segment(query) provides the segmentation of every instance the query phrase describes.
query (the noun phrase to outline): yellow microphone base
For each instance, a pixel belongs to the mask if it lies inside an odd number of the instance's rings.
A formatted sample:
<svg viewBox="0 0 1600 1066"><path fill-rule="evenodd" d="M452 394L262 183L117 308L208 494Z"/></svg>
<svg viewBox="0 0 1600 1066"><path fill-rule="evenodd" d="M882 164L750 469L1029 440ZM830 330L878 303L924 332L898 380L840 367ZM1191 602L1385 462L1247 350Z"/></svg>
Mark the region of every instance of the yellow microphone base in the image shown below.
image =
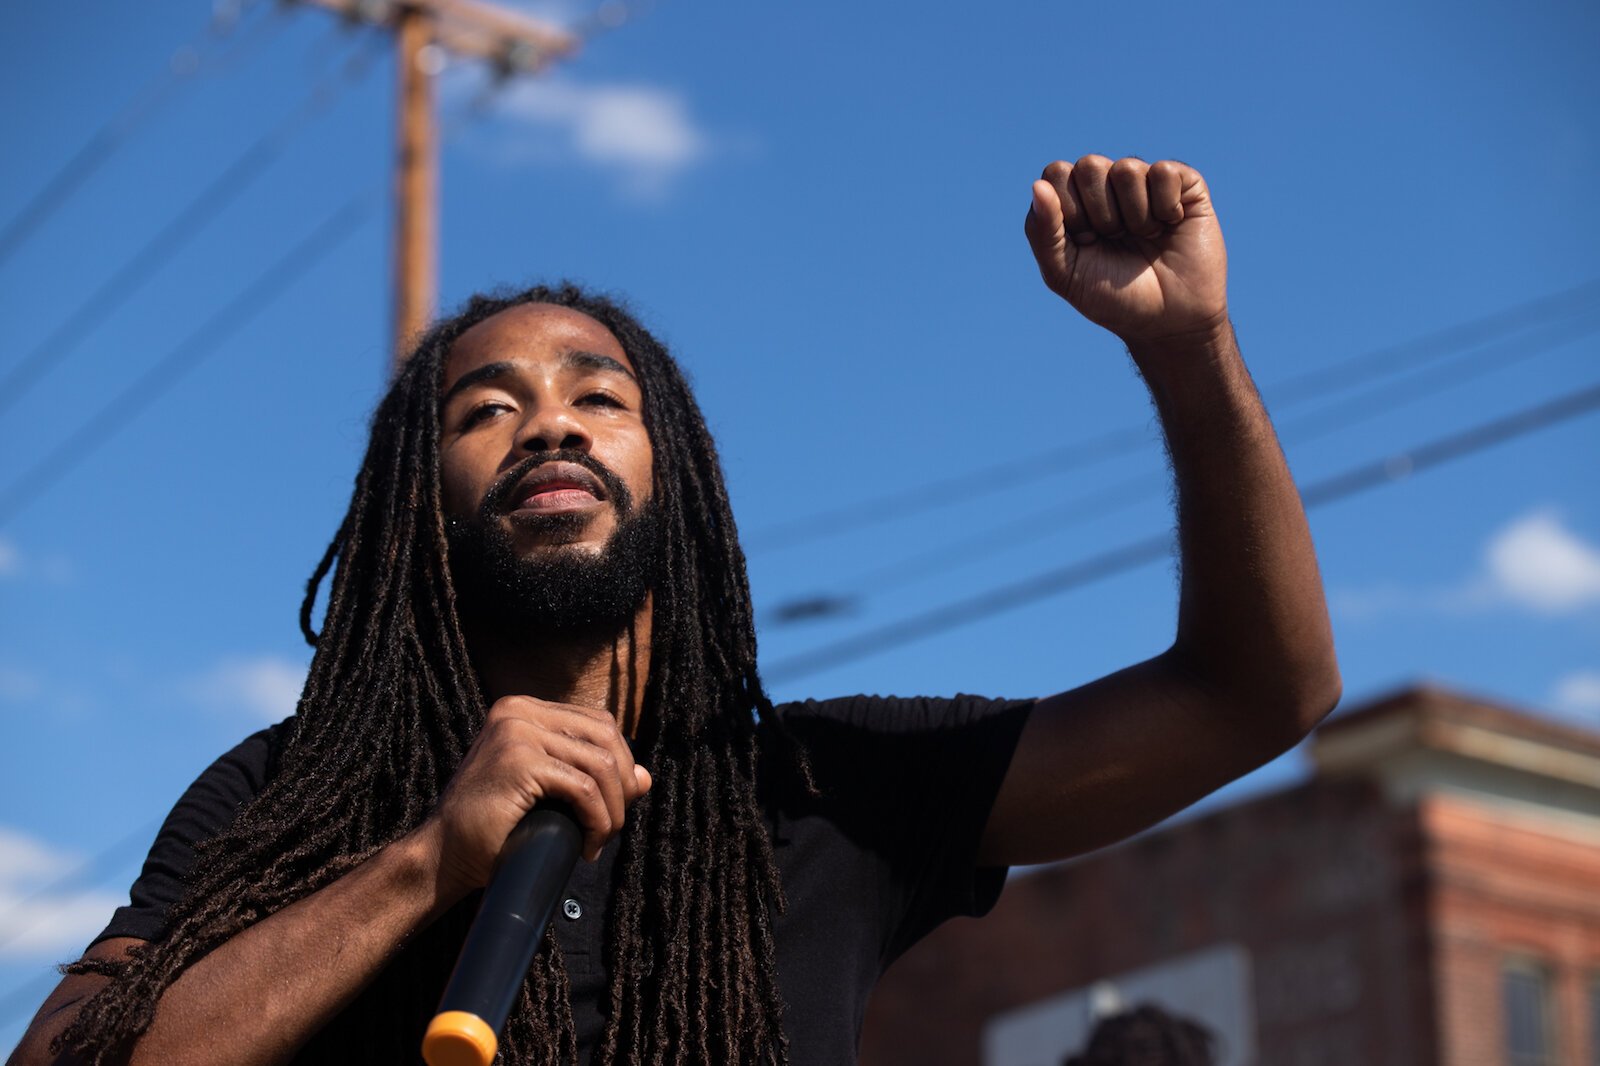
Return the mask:
<svg viewBox="0 0 1600 1066"><path fill-rule="evenodd" d="M428 1066L491 1066L498 1047L497 1035L487 1023L476 1015L463 1011L447 1011L436 1015L430 1023L424 1037L422 1051L423 1057Z"/></svg>

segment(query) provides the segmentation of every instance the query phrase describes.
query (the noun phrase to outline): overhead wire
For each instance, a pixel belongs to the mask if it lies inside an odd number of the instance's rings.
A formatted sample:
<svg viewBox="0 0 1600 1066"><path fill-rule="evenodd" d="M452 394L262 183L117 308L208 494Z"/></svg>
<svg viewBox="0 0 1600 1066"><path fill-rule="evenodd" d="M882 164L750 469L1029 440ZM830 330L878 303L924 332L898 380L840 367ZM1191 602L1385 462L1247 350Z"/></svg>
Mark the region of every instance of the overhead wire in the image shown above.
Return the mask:
<svg viewBox="0 0 1600 1066"><path fill-rule="evenodd" d="M356 195L330 215L178 345L127 386L0 493L0 528L6 524L65 474L87 458L208 357L287 288L302 277L353 232L370 213L376 198L371 191Z"/></svg>
<svg viewBox="0 0 1600 1066"><path fill-rule="evenodd" d="M778 522L745 537L749 548L754 552L787 549L996 493L1085 466L1136 452L1148 446L1152 436L1148 426L1108 430L1078 441L1017 458L1005 469L942 476L864 501L850 503ZM1600 279L1593 280L1436 330L1422 336L1301 372L1262 389L1276 411L1284 409L1344 387L1352 376L1383 376L1515 334L1531 325L1571 315L1600 306Z"/></svg>
<svg viewBox="0 0 1600 1066"><path fill-rule="evenodd" d="M27 239L63 205L152 118L201 77L237 66L268 38L270 31L284 24L283 17L259 18L243 36L233 37L251 8L258 6L261 0L242 0L238 3L217 5L204 30L195 41L178 47L162 70L157 73L59 167L0 231L0 266L4 264ZM218 51L231 38L232 43L228 51Z"/></svg>
<svg viewBox="0 0 1600 1066"><path fill-rule="evenodd" d="M124 867L123 863L111 864L111 859L146 841L160 824L160 818L142 824L78 864L71 870L9 905L0 916L0 949L10 945L25 931L19 925L30 908L48 900L69 889L80 889L99 884ZM48 990L60 978L52 966L0 995L0 1029L36 1010ZM18 927L6 931L5 927L13 921L19 922Z"/></svg>
<svg viewBox="0 0 1600 1066"><path fill-rule="evenodd" d="M0 379L0 416L10 409L35 383L133 296L182 249L202 233L217 216L251 186L309 124L334 106L343 88L363 77L371 66L373 37L362 46L336 72L318 83L304 99L270 131L255 141L178 213L75 308L59 325Z"/></svg>
<svg viewBox="0 0 1600 1066"><path fill-rule="evenodd" d="M851 593L820 591L788 599L767 611L768 621L779 625L846 615L858 609L865 598L884 593L982 557L996 546L1014 547L1161 496L1166 488L1166 476L1147 472L932 549L864 572L849 582ZM1301 445L1327 436L1445 389L1552 351L1600 330L1600 315L1559 319L1531 326L1532 340L1526 334L1468 350L1447 361L1426 366L1400 382L1376 385L1324 407L1282 422L1278 428L1285 444Z"/></svg>
<svg viewBox="0 0 1600 1066"><path fill-rule="evenodd" d="M370 187L348 201L177 348L83 424L63 443L0 496L0 526L5 524L54 481L82 461L103 442L95 426L102 426L105 438L126 427L222 343L349 236L375 205L379 187ZM8 917L77 883L94 871L107 875L116 868L107 866L108 859L134 843L147 840L161 819L148 821L89 858L72 871L15 904L0 919L0 930ZM35 1009L58 978L53 968L0 994L0 1026L10 1024ZM441 142L449 144L482 115L470 106L442 123ZM0 949L15 936L0 933Z"/></svg>
<svg viewBox="0 0 1600 1066"><path fill-rule="evenodd" d="M1174 538L1170 532L1124 544L1079 561L1016 581L781 659L762 673L770 681L794 680L964 626L1166 558L1171 558ZM1367 491L1600 409L1600 383L1595 383L1550 400L1346 470L1307 485L1300 494L1308 510Z"/></svg>
<svg viewBox="0 0 1600 1066"><path fill-rule="evenodd" d="M310 269L354 231L372 210L384 184L381 180L354 196L167 355L119 393L0 493L0 528L105 443L112 434L126 427L210 355L229 337L280 295L299 273ZM468 106L442 124L441 142L450 144L483 115L480 109Z"/></svg>
<svg viewBox="0 0 1600 1066"><path fill-rule="evenodd" d="M0 495L1 527L116 432L124 428L280 294L301 274L311 269L356 228L371 208L377 190L371 188L352 198L176 348L84 423L55 449ZM0 996L0 1027L9 1024L35 1006L57 978L53 970L22 983ZM572 30L584 40L619 26L642 11L645 5L607 0ZM18 907L50 895L78 879L132 841L145 839L158 821L145 824L84 862L79 868L19 903ZM485 115L498 84L463 107L442 125L441 142L451 143ZM0 947L8 941L0 935Z"/></svg>
<svg viewBox="0 0 1600 1066"><path fill-rule="evenodd" d="M71 888L80 888L97 883L115 870L108 865L111 856L123 854L135 845L146 841L160 825L160 818L143 824L76 865L72 869L20 899L10 903L0 915L0 950L14 942L24 931L19 925L8 929L13 920L20 920L28 909Z"/></svg>

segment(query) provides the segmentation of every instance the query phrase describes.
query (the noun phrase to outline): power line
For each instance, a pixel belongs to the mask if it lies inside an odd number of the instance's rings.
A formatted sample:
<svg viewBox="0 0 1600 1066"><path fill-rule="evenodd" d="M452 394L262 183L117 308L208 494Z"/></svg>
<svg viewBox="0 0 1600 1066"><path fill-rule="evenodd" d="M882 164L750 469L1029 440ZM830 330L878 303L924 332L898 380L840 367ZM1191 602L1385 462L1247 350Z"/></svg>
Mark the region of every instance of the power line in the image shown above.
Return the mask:
<svg viewBox="0 0 1600 1066"><path fill-rule="evenodd" d="M1042 538L1160 496L1167 482L1153 474L1140 474L1091 493L923 552L868 571L851 580L852 594L815 593L780 603L769 612L769 620L778 625L833 617L854 611L864 598L898 588L973 559L999 543L1009 547ZM1600 317L1559 320L1535 327L1535 338L1515 337L1426 368L1399 383L1377 386L1283 424L1279 431L1285 442L1299 445L1343 430L1357 423L1452 386L1548 352L1600 330Z"/></svg>
<svg viewBox="0 0 1600 1066"><path fill-rule="evenodd" d="M128 140L199 75L233 67L266 37L263 27L277 27L283 21L278 18L258 20L247 35L237 40L231 51L217 57L210 53L235 30L248 9L260 0L247 0L236 5L219 5L197 43L185 44L175 51L165 68L144 85L112 118L99 128L45 183L0 232L0 265L4 264L22 243L66 202Z"/></svg>
<svg viewBox="0 0 1600 1066"><path fill-rule="evenodd" d="M1148 428L1129 428L1105 432L1075 443L1022 457L1003 471L984 470L980 478L971 473L942 477L870 500L860 501L784 521L753 533L746 541L754 550L790 548L990 494L1090 464L1135 452L1147 446L1152 436ZM1600 304L1600 278L1399 343L1293 376L1264 391L1275 409L1281 410L1349 386L1351 378L1363 375L1378 377L1506 337L1533 324L1578 313Z"/></svg>
<svg viewBox="0 0 1600 1066"><path fill-rule="evenodd" d="M228 339L353 232L371 210L375 197L371 191L356 196L326 219L174 349L130 384L0 494L0 527L6 524L67 472L88 457L223 344Z"/></svg>
<svg viewBox="0 0 1600 1066"><path fill-rule="evenodd" d="M88 884L96 884L116 868L104 865L111 856L120 854L133 845L150 839L161 823L160 818L145 823L77 865L70 871L11 905L0 916L0 949L8 945L24 932L21 928L4 931L10 920L23 918L27 909L68 889L82 884L85 878L95 874Z"/></svg>
<svg viewBox="0 0 1600 1066"><path fill-rule="evenodd" d="M26 917L28 908L69 888L97 884L121 867L107 864L112 856L121 854L133 845L150 839L161 824L161 818L146 822L79 864L67 873L9 906L0 919L0 930L9 920L16 919L20 927L7 933L0 933L0 948L10 944L23 932L19 923ZM36 1010L59 977L52 969L24 981L0 996L0 1027L6 1026Z"/></svg>
<svg viewBox="0 0 1600 1066"><path fill-rule="evenodd" d="M870 656L1109 577L1170 556L1173 550L1171 533L1126 544L1075 563L1030 577L783 659L764 672L769 680L788 681ZM1594 384L1558 398L1319 480L1302 491L1303 504L1309 508L1342 499L1488 448L1600 408L1600 384Z"/></svg>
<svg viewBox="0 0 1600 1066"><path fill-rule="evenodd" d="M229 205L241 195L286 149L297 134L334 104L343 84L361 78L370 66L371 41L348 60L341 71L316 86L303 102L273 129L255 142L57 326L51 333L0 380L0 415L7 411L48 370L132 297L162 266L203 231Z"/></svg>

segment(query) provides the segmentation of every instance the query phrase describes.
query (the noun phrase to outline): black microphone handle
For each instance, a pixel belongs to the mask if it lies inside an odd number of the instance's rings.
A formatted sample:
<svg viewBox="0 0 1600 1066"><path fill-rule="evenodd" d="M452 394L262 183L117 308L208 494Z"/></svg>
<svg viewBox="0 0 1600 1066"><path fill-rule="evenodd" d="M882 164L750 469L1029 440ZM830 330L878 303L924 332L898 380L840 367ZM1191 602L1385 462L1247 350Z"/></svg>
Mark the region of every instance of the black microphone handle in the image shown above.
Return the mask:
<svg viewBox="0 0 1600 1066"><path fill-rule="evenodd" d="M438 1013L424 1046L424 1057L434 1063L429 1047L446 1015L458 1012L478 1018L492 1030L496 1042L520 990L546 928L579 857L583 836L568 809L556 803L531 809L509 835L439 1005Z"/></svg>

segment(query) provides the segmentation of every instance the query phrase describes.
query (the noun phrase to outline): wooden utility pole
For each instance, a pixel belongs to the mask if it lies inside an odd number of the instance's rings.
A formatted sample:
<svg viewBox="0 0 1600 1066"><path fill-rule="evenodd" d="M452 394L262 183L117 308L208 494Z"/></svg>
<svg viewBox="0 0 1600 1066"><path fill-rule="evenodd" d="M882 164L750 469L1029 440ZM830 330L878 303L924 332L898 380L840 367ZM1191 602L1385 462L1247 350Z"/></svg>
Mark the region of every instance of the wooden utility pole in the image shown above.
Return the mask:
<svg viewBox="0 0 1600 1066"><path fill-rule="evenodd" d="M437 296L438 176L438 137L433 81L446 51L490 63L499 77L536 72L576 51L579 40L570 33L516 11L476 0L304 0L354 21L390 27L396 34L398 81L396 219L394 243L394 280L393 357L397 364L434 314Z"/></svg>
<svg viewBox="0 0 1600 1066"><path fill-rule="evenodd" d="M396 60L399 79L398 146L394 259L394 318L393 351L397 361L409 347L409 341L425 329L437 304L437 250L438 174L437 127L433 88L430 16L419 8L400 11L396 28Z"/></svg>

